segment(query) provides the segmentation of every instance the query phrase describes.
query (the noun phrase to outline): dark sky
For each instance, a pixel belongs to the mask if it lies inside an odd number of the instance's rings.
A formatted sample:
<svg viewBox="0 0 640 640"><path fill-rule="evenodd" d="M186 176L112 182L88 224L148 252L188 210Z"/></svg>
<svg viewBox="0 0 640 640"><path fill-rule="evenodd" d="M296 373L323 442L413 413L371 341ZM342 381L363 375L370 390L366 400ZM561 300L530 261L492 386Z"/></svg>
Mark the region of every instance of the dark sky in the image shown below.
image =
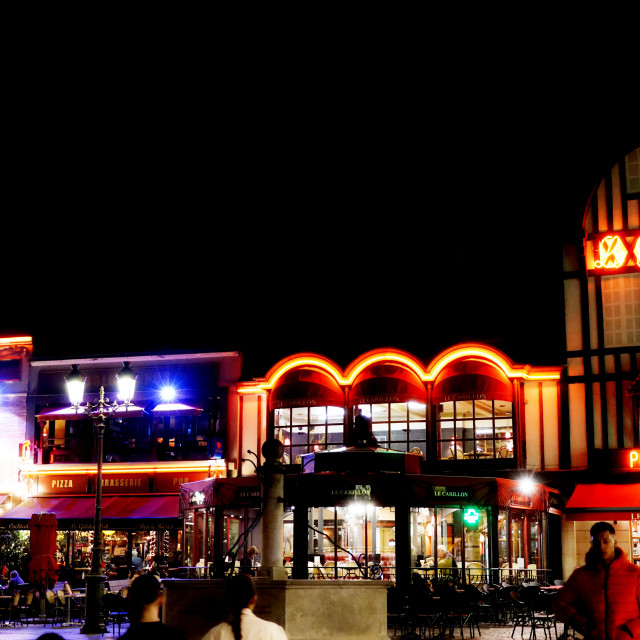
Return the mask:
<svg viewBox="0 0 640 640"><path fill-rule="evenodd" d="M487 340L519 362L562 365L562 241L580 238L580 222L590 192L607 168L639 143L637 120L618 107L615 115L588 101L588 83L568 86L562 77L525 76L514 82L511 75L470 69L464 81L449 74L398 77L393 73L336 76L311 72L275 74L265 71L222 81L215 70L198 85L175 74L160 84L114 78L115 92L96 83L83 92L45 94L46 108L16 101L17 125L7 173L9 225L4 235L5 292L0 332L31 332L37 358L190 349L238 350L244 353L244 378L263 375L281 358L299 351L316 351L343 366L368 349L391 345L429 361L440 350L462 340Z"/></svg>

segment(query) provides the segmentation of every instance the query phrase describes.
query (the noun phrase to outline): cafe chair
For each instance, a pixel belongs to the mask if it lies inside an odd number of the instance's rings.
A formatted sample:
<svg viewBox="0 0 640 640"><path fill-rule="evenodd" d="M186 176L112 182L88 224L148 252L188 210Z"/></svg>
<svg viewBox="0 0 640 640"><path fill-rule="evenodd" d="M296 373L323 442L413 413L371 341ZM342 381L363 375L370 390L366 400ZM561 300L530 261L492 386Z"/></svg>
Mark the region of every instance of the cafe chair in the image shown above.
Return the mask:
<svg viewBox="0 0 640 640"><path fill-rule="evenodd" d="M480 585L485 581L485 568L483 564L479 562L474 561L466 563L465 568L467 575L467 582L471 584Z"/></svg>
<svg viewBox="0 0 640 640"><path fill-rule="evenodd" d="M440 592L440 607L443 618L443 630L449 628L449 638L454 637L456 627L460 632L460 638L464 638L464 628L467 627L471 638L475 636L476 629L480 637L481 633L475 609L473 604L467 596L453 588L443 588Z"/></svg>
<svg viewBox="0 0 640 640"><path fill-rule="evenodd" d="M37 620L35 605L37 601L35 594L35 590L31 589L25 592L16 590L12 596L10 603L9 622L11 626L22 626L30 622L35 623Z"/></svg>
<svg viewBox="0 0 640 640"><path fill-rule="evenodd" d="M552 630L555 635L556 640L558 640L557 623L552 604L554 596L540 593L530 602L531 616L530 621L532 629L531 636L534 640L536 639L536 631L541 629L546 639L548 634L549 640L552 638Z"/></svg>
<svg viewBox="0 0 640 640"><path fill-rule="evenodd" d="M11 595L10 610L9 621L11 626L17 626L19 623L21 627L22 625L21 612L20 608L22 596L21 592L17 590Z"/></svg>
<svg viewBox="0 0 640 640"><path fill-rule="evenodd" d="M516 629L520 628L520 633L522 639L524 636L524 628L530 624L530 610L529 606L522 598L521 594L516 590L511 590L509 594L512 600L511 603L511 614L513 625L511 636L513 639Z"/></svg>
<svg viewBox="0 0 640 640"><path fill-rule="evenodd" d="M392 586L387 591L387 624L388 628L393 630L394 637L399 632L401 636L413 631L413 616L410 610L409 601L408 597L401 592L396 586Z"/></svg>
<svg viewBox="0 0 640 640"><path fill-rule="evenodd" d="M44 609L45 613L45 625L49 619L53 627L57 623L63 622L66 618L66 609L64 609L52 589L47 589L45 592L45 605Z"/></svg>
<svg viewBox="0 0 640 640"><path fill-rule="evenodd" d="M115 633L115 625L118 624L118 634L119 636L122 623L129 621L128 600L117 593L110 592L103 595L101 600L104 612L106 627L111 621L112 627L112 632Z"/></svg>

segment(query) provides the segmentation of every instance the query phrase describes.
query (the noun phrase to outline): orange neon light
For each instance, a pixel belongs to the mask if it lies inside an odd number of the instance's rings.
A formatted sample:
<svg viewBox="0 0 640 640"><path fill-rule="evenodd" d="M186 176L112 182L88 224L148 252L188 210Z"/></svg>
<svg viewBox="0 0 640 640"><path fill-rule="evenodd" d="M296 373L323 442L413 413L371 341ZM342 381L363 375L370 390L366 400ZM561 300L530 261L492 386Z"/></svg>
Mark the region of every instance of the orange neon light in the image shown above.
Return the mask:
<svg viewBox="0 0 640 640"><path fill-rule="evenodd" d="M623 240L618 236L609 235L600 240L598 247L599 255L599 259L594 262L596 268L617 269L624 265L628 252Z"/></svg>
<svg viewBox="0 0 640 640"><path fill-rule="evenodd" d="M325 370L341 386L351 385L362 371L376 362L390 362L402 364L411 370L424 382L434 381L446 366L457 359L479 358L490 362L501 369L510 378L519 378L532 381L560 380L560 369L524 366L514 366L506 357L495 350L481 345L467 344L455 347L438 356L425 370L414 357L403 352L390 350L380 350L367 353L350 365L344 373L333 363L322 357L311 354L299 354L281 362L270 370L265 379L238 386L238 393L250 394L260 393L273 388L281 377L290 370L304 366L311 366Z"/></svg>
<svg viewBox="0 0 640 640"><path fill-rule="evenodd" d="M633 468L640 467L640 452L637 450L632 450L630 453L630 465L629 463L630 468Z"/></svg>
<svg viewBox="0 0 640 640"><path fill-rule="evenodd" d="M8 337L0 338L0 344L28 343L32 343L32 336L19 336L17 337Z"/></svg>
<svg viewBox="0 0 640 640"><path fill-rule="evenodd" d="M637 239L633 252L636 258L636 265L640 267L640 238Z"/></svg>
<svg viewBox="0 0 640 640"><path fill-rule="evenodd" d="M151 472L160 473L185 472L197 472L206 471L213 467L220 466L222 463L217 460L210 460L205 462L207 464L197 465L192 464L175 466L159 466L158 463L151 463L144 465L119 465L114 467L108 466L103 466L102 471L103 474L127 473L147 473ZM69 468L67 466L51 469L29 469L28 474L42 476L53 475L58 475L62 473L66 475L97 474L97 470L95 466L84 466Z"/></svg>

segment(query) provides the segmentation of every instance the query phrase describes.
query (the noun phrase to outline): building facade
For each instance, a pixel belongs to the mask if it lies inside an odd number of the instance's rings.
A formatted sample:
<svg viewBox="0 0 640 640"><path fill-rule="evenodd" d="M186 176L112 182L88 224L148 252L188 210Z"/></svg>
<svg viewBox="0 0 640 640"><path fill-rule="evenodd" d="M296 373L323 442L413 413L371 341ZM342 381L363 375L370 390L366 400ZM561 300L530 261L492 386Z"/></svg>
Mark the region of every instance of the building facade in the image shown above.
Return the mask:
<svg viewBox="0 0 640 640"><path fill-rule="evenodd" d="M594 190L587 204L582 225L583 242L564 247L565 316L567 357L567 394L565 423L560 449L560 467L572 473L563 488L569 499L566 508L563 542L566 576L578 564L582 564L588 543L588 531L593 521L604 519L615 521L618 543L640 564L640 431L637 408L638 378L640 365L640 149L636 149L615 164Z"/></svg>
<svg viewBox="0 0 640 640"><path fill-rule="evenodd" d="M108 421L103 440L102 492L102 527L104 535L105 564L115 576L122 577L131 573L133 549L143 560L150 557L165 565L179 566L184 551L182 522L179 511L179 492L181 483L227 474L224 459L230 396L240 372L240 358L236 352L223 353L198 353L130 356L127 361L137 377L133 405L126 407L121 405ZM27 529L32 513L51 512L56 514L58 530L58 560L79 575L88 562L94 526L97 473L97 439L95 415L70 407L65 381L74 364L86 378L84 403L95 403L102 387L110 403L117 402L115 378L122 367L122 359L112 357L49 361L31 360L28 388L24 387L21 437L31 444L29 456L21 459L20 480L23 501L0 518L0 527Z"/></svg>
<svg viewBox="0 0 640 640"><path fill-rule="evenodd" d="M26 408L29 374L29 364L33 349L32 338L28 336L17 336L15 337L0 337L0 441L2 445L0 449L0 516L22 501L26 494L25 487L21 474L25 460L29 460L31 456L31 442L25 438L25 425L27 421Z"/></svg>
<svg viewBox="0 0 640 640"><path fill-rule="evenodd" d="M555 560L552 541L559 538L559 494L534 480L543 454L547 468L557 468L560 439L560 391L561 367L533 367L514 364L500 351L477 343L454 346L426 364L408 353L390 349L367 352L343 370L336 363L316 354L296 354L277 363L263 379L238 384L238 423L229 440L238 442L237 451L259 451L263 442L274 440L282 447L284 487L283 559L294 577L354 577L348 567L364 565L364 570L408 583L412 571L439 572L438 546L446 546L463 572L474 569L476 576L496 580L513 572L552 575ZM220 557L231 554L233 560L242 555L242 547L261 543L253 522L259 517L259 503L246 503L252 492L260 496L258 482L241 490L240 483L229 479L185 485L182 505L185 521L197 531L198 558L218 566ZM255 477L257 460L248 455L230 463L246 478Z"/></svg>

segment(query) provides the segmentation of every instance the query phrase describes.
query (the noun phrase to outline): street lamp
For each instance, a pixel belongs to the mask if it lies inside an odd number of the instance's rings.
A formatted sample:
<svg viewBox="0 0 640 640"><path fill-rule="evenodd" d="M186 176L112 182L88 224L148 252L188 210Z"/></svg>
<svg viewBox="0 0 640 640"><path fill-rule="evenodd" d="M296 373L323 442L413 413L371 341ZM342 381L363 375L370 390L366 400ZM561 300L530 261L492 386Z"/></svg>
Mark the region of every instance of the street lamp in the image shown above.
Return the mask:
<svg viewBox="0 0 640 640"><path fill-rule="evenodd" d="M102 634L106 630L102 613L101 598L104 592L105 577L102 571L102 523L101 519L103 442L107 421L119 408L130 406L135 388L136 376L129 366L129 362L124 362L124 368L116 375L121 404L116 401L110 403L104 395L104 387L100 386L99 399L93 403L88 402L82 407L86 377L81 374L77 365L72 365L72 371L66 378L69 400L76 411L82 410L84 414L92 419L97 435L97 463L94 534L91 569L86 578L86 605L84 625L80 632L87 634L93 633Z"/></svg>

